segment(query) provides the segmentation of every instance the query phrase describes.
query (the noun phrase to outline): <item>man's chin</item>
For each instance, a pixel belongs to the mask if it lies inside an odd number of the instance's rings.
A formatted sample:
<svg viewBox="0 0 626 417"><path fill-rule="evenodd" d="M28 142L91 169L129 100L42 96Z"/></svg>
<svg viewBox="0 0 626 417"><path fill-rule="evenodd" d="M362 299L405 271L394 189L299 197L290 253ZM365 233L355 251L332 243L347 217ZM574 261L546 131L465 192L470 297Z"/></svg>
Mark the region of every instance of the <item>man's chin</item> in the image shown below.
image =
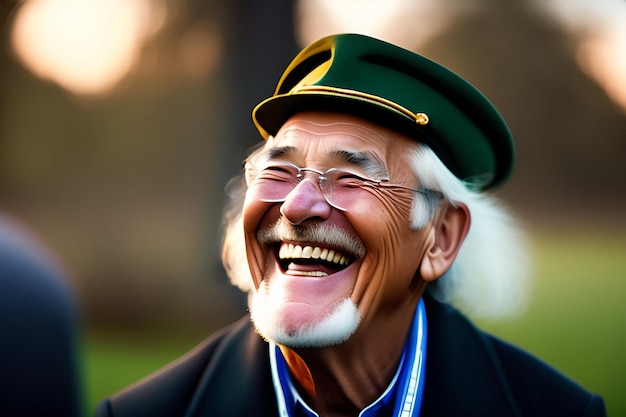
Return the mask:
<svg viewBox="0 0 626 417"><path fill-rule="evenodd" d="M291 348L322 347L337 345L346 341L356 330L360 322L360 318L357 307L350 298L345 298L335 306L329 314L318 320L296 325L289 323L289 317L265 298L268 295L261 292L250 296L248 303L251 317L258 333L268 341Z"/></svg>

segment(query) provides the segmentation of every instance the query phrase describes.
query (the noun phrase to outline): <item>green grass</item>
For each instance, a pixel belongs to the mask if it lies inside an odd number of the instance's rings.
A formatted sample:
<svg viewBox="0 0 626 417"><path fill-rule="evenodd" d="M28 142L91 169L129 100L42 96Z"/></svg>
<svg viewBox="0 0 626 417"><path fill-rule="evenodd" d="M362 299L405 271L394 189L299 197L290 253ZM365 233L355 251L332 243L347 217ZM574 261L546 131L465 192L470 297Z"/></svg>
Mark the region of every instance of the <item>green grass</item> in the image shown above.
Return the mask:
<svg viewBox="0 0 626 417"><path fill-rule="evenodd" d="M610 416L626 415L626 398L623 394L626 383L626 362L623 358L626 346L626 236L613 237L597 235L577 236L560 235L556 236L544 236L535 243L535 290L527 313L519 319L498 323L480 323L483 328L522 347L543 359L577 381L586 388L603 396Z"/></svg>
<svg viewBox="0 0 626 417"><path fill-rule="evenodd" d="M140 336L124 334L99 333L87 337L83 348L86 406L89 410L87 415L92 415L99 400L112 394L150 374L190 350L202 340L202 336L183 335L159 337L153 334Z"/></svg>
<svg viewBox="0 0 626 417"><path fill-rule="evenodd" d="M622 394L626 383L626 361L622 357L626 347L626 236L609 237L600 235L571 235L556 234L537 237L534 248L535 262L535 291L527 313L522 318L494 323L478 323L482 327L520 346L545 360L589 389L603 395L610 416L626 415L626 397ZM164 334L162 338L115 337L98 334L87 338L84 350L87 405L91 413L99 399L109 395L147 375L187 351L201 340L202 336L195 335L177 336Z"/></svg>

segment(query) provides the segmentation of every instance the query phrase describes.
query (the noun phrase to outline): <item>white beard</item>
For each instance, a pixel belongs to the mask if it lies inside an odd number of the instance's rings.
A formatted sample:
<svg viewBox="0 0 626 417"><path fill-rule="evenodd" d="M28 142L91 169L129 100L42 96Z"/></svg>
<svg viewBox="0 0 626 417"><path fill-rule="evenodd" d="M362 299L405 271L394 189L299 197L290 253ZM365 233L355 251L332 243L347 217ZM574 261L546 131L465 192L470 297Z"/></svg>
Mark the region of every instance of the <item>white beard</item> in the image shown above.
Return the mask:
<svg viewBox="0 0 626 417"><path fill-rule="evenodd" d="M302 325L296 329L287 329L280 302L276 302L269 293L267 286L262 284L257 292L253 290L249 293L248 304L251 318L259 334L268 341L291 348L316 347L325 347L344 343L356 330L360 322L360 318L357 307L349 297L342 299L326 316Z"/></svg>

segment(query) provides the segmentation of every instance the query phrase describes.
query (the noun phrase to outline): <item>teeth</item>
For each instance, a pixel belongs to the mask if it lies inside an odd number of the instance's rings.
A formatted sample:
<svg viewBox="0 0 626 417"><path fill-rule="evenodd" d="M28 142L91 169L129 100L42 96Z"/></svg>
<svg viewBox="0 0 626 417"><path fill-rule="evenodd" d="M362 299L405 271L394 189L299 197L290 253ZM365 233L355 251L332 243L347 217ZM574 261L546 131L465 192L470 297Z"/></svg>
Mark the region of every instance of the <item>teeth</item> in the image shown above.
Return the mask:
<svg viewBox="0 0 626 417"><path fill-rule="evenodd" d="M328 276L328 274L327 273L320 271L292 271L288 270L284 273L288 275L301 276L323 277Z"/></svg>
<svg viewBox="0 0 626 417"><path fill-rule="evenodd" d="M281 245L279 252L279 258L283 259L287 257L290 252L288 245L283 245L285 244Z"/></svg>
<svg viewBox="0 0 626 417"><path fill-rule="evenodd" d="M349 256L341 252L334 250L325 248L309 246L305 246L283 243L279 250L279 259L319 259L341 265L347 265L349 262Z"/></svg>

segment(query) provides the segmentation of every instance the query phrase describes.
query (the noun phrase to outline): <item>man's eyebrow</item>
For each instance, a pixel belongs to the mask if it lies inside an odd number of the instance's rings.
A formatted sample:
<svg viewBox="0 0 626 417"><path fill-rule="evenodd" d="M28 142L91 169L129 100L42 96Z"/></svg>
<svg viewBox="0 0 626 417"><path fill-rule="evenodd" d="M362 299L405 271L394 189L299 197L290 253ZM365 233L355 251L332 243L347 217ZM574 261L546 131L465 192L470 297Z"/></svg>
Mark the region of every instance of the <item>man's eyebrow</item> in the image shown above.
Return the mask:
<svg viewBox="0 0 626 417"><path fill-rule="evenodd" d="M379 156L372 152L359 151L335 150L330 152L328 156L333 160L338 160L357 167L370 177L379 179L388 178L388 171L386 166ZM267 149L264 152L265 159L269 161L282 158L286 155L297 151L297 148L293 146L280 146Z"/></svg>
<svg viewBox="0 0 626 417"><path fill-rule="evenodd" d="M378 178L388 178L388 172L385 163L375 154L371 152L363 152L340 150L331 152L331 156L356 166L363 170L364 172L373 177Z"/></svg>
<svg viewBox="0 0 626 417"><path fill-rule="evenodd" d="M289 153L293 152L296 148L292 146L282 146L280 147L274 147L267 150L266 155L267 159L270 160L279 158Z"/></svg>

